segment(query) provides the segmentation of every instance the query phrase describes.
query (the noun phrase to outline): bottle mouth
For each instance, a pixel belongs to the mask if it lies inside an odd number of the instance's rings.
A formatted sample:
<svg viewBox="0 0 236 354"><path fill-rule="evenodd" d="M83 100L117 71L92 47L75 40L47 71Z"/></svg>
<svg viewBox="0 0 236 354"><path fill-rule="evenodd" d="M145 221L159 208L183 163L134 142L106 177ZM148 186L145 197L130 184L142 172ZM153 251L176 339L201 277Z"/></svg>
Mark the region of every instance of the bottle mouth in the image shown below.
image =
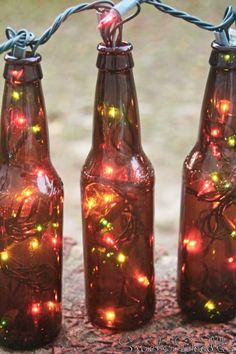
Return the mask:
<svg viewBox="0 0 236 354"><path fill-rule="evenodd" d="M236 46L224 46L219 44L215 41L213 41L211 45L212 48L219 51L220 52L225 52L223 53L230 52L236 52Z"/></svg>
<svg viewBox="0 0 236 354"><path fill-rule="evenodd" d="M32 52L27 52L25 58L17 58L8 53L5 57L6 62L3 76L6 80L12 84L17 85L21 85L29 83L36 81L41 80L43 76L40 63L41 59L41 55L32 56Z"/></svg>
<svg viewBox="0 0 236 354"><path fill-rule="evenodd" d="M38 54L35 55L37 56L32 56L32 53L29 51L26 52L26 57L24 58L17 58L13 56L9 53L5 55L5 61L12 64L21 65L28 65L37 63L41 62L41 56Z"/></svg>
<svg viewBox="0 0 236 354"><path fill-rule="evenodd" d="M99 53L98 52L97 66L100 70L114 72L120 72L124 71L129 70L134 66L134 64L131 51L132 51L133 47L130 43L122 42L121 45L114 47L107 47L104 43L100 43L97 48Z"/></svg>
<svg viewBox="0 0 236 354"><path fill-rule="evenodd" d="M97 49L99 52L104 53L108 53L116 55L124 54L132 51L133 47L131 43L126 42L122 42L119 46L113 47L108 47L103 43L98 44Z"/></svg>

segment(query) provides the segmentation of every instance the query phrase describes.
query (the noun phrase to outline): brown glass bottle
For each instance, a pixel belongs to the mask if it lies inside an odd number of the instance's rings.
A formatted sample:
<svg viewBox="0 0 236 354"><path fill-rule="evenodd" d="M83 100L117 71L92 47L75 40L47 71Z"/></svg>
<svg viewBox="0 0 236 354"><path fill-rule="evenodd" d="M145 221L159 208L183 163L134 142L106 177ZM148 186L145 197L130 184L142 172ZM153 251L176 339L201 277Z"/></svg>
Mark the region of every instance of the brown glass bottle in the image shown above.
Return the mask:
<svg viewBox="0 0 236 354"><path fill-rule="evenodd" d="M181 307L190 317L200 319L217 322L224 321L235 317L236 313L236 47L225 48L213 43L213 49L210 59L211 66L202 109L200 129L198 140L192 151L184 162L182 201L180 227L179 257L178 272L178 300Z"/></svg>
<svg viewBox="0 0 236 354"><path fill-rule="evenodd" d="M123 43L120 47L110 48L99 44L97 66L99 70L97 83L94 116L93 144L82 171L81 181L84 252L87 308L90 321L97 326L121 330L133 329L140 326L149 320L153 315L155 303L154 286L153 251L153 196L154 172L151 164L144 153L141 146L138 108L132 71L133 63L131 52L132 48L130 44Z"/></svg>
<svg viewBox="0 0 236 354"><path fill-rule="evenodd" d="M61 325L61 291L62 257L63 185L51 163L49 155L47 126L43 95L41 85L42 74L39 56L19 59L7 55L4 76L6 80L2 107L1 128L0 177L0 287L1 291L0 300L0 344L10 347L20 349L38 347L51 341L59 332Z"/></svg>

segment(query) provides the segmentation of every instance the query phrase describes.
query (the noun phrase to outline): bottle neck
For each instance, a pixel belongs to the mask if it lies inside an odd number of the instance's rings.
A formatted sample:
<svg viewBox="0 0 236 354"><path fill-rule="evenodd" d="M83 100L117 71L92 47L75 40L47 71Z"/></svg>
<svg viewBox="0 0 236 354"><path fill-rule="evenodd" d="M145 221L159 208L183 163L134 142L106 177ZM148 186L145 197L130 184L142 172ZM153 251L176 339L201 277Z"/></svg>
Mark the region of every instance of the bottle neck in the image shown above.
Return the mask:
<svg viewBox="0 0 236 354"><path fill-rule="evenodd" d="M118 52L112 53L104 51L99 53L98 58L97 65L99 69L97 82L95 102L94 115L93 149L109 152L115 151L119 153L132 154L141 150L140 128L138 108L135 86L132 70L133 62L131 52Z"/></svg>
<svg viewBox="0 0 236 354"><path fill-rule="evenodd" d="M223 51L214 48L211 54L210 61L211 66L206 87L202 108L200 129L199 134L199 141L208 145L217 144L229 138L236 133L236 107L235 103L236 97L236 48L232 50L223 50Z"/></svg>
<svg viewBox="0 0 236 354"><path fill-rule="evenodd" d="M1 124L1 152L3 161L13 164L32 162L37 163L49 159L48 134L44 101L41 85L42 74L40 65L37 60L37 58L33 58L14 61L11 57L7 56L6 61L4 76L6 80L5 85L2 107ZM31 63L30 59L35 59Z"/></svg>

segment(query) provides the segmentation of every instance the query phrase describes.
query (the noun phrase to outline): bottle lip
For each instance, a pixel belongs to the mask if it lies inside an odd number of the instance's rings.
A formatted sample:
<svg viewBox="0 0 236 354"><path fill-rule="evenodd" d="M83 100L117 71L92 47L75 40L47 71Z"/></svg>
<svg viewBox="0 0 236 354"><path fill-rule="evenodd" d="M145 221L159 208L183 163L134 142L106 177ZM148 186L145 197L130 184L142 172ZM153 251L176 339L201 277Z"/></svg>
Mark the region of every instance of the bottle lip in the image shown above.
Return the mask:
<svg viewBox="0 0 236 354"><path fill-rule="evenodd" d="M212 48L219 51L220 52L236 52L236 46L224 46L219 44L215 41L213 41L211 45Z"/></svg>
<svg viewBox="0 0 236 354"><path fill-rule="evenodd" d="M97 50L102 53L108 53L116 55L128 53L132 51L133 47L131 43L127 42L122 42L120 46L112 47L108 47L103 43L99 43L97 47Z"/></svg>
<svg viewBox="0 0 236 354"><path fill-rule="evenodd" d="M22 65L26 65L33 64L41 62L42 59L40 55L38 54L37 54L34 56L31 55L33 54L29 51L26 52L26 57L24 58L17 58L11 55L10 53L6 54L4 58L7 63L17 64Z"/></svg>

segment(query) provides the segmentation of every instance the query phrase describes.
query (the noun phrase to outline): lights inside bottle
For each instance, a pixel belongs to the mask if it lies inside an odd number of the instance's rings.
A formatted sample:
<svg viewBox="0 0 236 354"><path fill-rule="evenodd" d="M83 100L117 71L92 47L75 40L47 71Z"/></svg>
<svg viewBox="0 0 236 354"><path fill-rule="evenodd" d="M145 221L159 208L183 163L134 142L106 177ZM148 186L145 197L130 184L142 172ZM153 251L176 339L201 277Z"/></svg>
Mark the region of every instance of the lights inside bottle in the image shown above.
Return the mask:
<svg viewBox="0 0 236 354"><path fill-rule="evenodd" d="M236 238L236 230L233 230L230 235L232 238Z"/></svg>
<svg viewBox="0 0 236 354"><path fill-rule="evenodd" d="M30 243L30 248L33 250L37 250L39 247L39 241L35 238L31 240Z"/></svg>
<svg viewBox="0 0 236 354"><path fill-rule="evenodd" d="M122 253L119 253L117 257L117 261L122 264L123 263L125 262L127 257Z"/></svg>
<svg viewBox="0 0 236 354"><path fill-rule="evenodd" d="M31 312L33 316L35 316L39 315L41 312L41 307L40 303L34 303L33 305L32 303Z"/></svg>
<svg viewBox="0 0 236 354"><path fill-rule="evenodd" d="M138 275L137 278L138 283L143 286L146 287L147 287L151 284L150 283L147 277L143 275Z"/></svg>
<svg viewBox="0 0 236 354"><path fill-rule="evenodd" d="M61 317L60 302L48 303L50 298L54 300L54 291L57 292L58 301L61 301L61 290L62 216L63 190L61 182L51 165L48 150L48 142L46 118L40 81L41 71L37 69L39 56L32 57L28 62L28 57L19 62L7 55L4 74L6 81L3 103L1 128L2 132L2 159L6 165L6 174L1 176L7 181L1 188L2 200L1 204L2 230L2 238L0 254L0 275L1 295L1 306L0 327L5 329L5 323L1 322L1 318L8 321L7 331L0 330L0 342L18 349L24 349L28 346L42 346L56 337L61 325ZM53 238L58 239L57 248L52 244Z"/></svg>
<svg viewBox="0 0 236 354"><path fill-rule="evenodd" d="M109 327L113 326L114 322L116 318L116 314L114 310L113 309L110 309L106 310L102 310L100 311L102 315L101 318L105 321L105 325Z"/></svg>
<svg viewBox="0 0 236 354"><path fill-rule="evenodd" d="M17 91L13 91L12 94L12 99L15 101L19 101L21 96L21 94Z"/></svg>
<svg viewBox="0 0 236 354"><path fill-rule="evenodd" d="M43 226L40 224L36 224L35 226L35 230L38 232L42 232L43 230Z"/></svg>
<svg viewBox="0 0 236 354"><path fill-rule="evenodd" d="M110 175L112 175L114 170L113 169L112 167L108 165L109 166L106 166L104 170L105 174Z"/></svg>
<svg viewBox="0 0 236 354"><path fill-rule="evenodd" d="M230 62L231 58L231 55L229 54L225 54L224 57L225 62Z"/></svg>
<svg viewBox="0 0 236 354"><path fill-rule="evenodd" d="M27 127L28 125L27 119L26 119L24 115L20 114L16 114L13 119L12 122L13 127L16 129L23 129Z"/></svg>
<svg viewBox="0 0 236 354"><path fill-rule="evenodd" d="M0 329L3 329L7 327L8 322L4 319L3 318L0 322Z"/></svg>
<svg viewBox="0 0 236 354"><path fill-rule="evenodd" d="M31 127L33 133L36 134L40 132L41 130L41 128L39 124L35 124L37 125L33 125L32 128Z"/></svg>
<svg viewBox="0 0 236 354"><path fill-rule="evenodd" d="M220 114L223 115L228 114L230 110L231 106L231 104L229 100L223 99L224 100L219 100L217 103L217 108Z"/></svg>
<svg viewBox="0 0 236 354"><path fill-rule="evenodd" d="M4 251L0 253L0 257L3 262L4 262L8 261L9 257L9 255L7 251Z"/></svg>
<svg viewBox="0 0 236 354"><path fill-rule="evenodd" d="M178 301L181 307L191 318L215 321L225 321L234 317L236 308L234 289L235 285L234 273L236 268L235 251L236 226L235 213L235 165L236 127L234 119L235 113L235 88L233 84L231 66L226 65L222 60L228 63L236 56L224 52L220 53L213 48L213 52L210 60L211 68L202 109L201 125L198 143L187 158L186 162L193 161L192 164L186 164L184 170L183 186L182 213L180 235L178 283ZM201 160L194 160L196 151L201 154ZM189 230L194 229L199 230L190 237ZM216 57L220 58L220 71L218 67ZM225 70L221 69L225 64Z"/></svg>
<svg viewBox="0 0 236 354"><path fill-rule="evenodd" d="M13 83L17 83L17 81L19 81L22 77L24 73L24 69L21 69L17 70L15 69L11 71L11 73L13 80L12 79Z"/></svg>
<svg viewBox="0 0 236 354"><path fill-rule="evenodd" d="M236 136L235 134L231 136L230 135L227 139L226 137L227 144L230 145L228 146L233 148L236 147Z"/></svg>
<svg viewBox="0 0 236 354"><path fill-rule="evenodd" d="M114 119L119 118L120 113L119 109L114 106L109 106L111 107L108 107L107 111L108 111L107 113L109 118Z"/></svg>
<svg viewBox="0 0 236 354"><path fill-rule="evenodd" d="M201 234L197 228L192 228L187 234L183 241L183 245L186 249L188 253L193 254L197 254L201 251L202 245L202 238Z"/></svg>
<svg viewBox="0 0 236 354"><path fill-rule="evenodd" d="M50 311L54 311L56 307L55 303L51 301L50 300L47 304L48 310Z"/></svg>
<svg viewBox="0 0 236 354"><path fill-rule="evenodd" d="M220 182L220 176L218 172L212 172L214 173L210 173L212 174L210 175L213 182L216 184Z"/></svg>
<svg viewBox="0 0 236 354"><path fill-rule="evenodd" d="M200 181L200 187L198 192L198 196L201 196L212 192L215 191L215 186L214 182L211 181L211 180L208 180L204 181Z"/></svg>
<svg viewBox="0 0 236 354"><path fill-rule="evenodd" d="M216 303L215 305L214 301L210 300L206 302L204 306L205 309L209 312L214 311L216 308Z"/></svg>
<svg viewBox="0 0 236 354"><path fill-rule="evenodd" d="M217 127L215 127L211 129L211 136L215 138L219 138L221 135L221 130Z"/></svg>

